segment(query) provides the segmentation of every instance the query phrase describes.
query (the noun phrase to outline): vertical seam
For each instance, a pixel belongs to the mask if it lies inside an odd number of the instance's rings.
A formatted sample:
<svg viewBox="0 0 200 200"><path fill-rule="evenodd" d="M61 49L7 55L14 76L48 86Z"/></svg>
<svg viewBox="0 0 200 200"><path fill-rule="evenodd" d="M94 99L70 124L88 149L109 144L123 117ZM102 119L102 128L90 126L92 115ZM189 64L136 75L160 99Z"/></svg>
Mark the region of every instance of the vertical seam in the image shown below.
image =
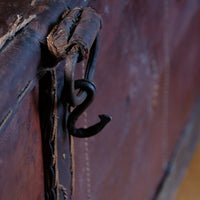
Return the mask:
<svg viewBox="0 0 200 200"><path fill-rule="evenodd" d="M85 159L85 164L86 174L87 196L87 200L90 200L91 198L91 171L90 167L89 150L89 142L88 138L84 138L84 147L85 153L84 151ZM84 122L84 128L87 128L88 120L87 113L86 110L83 114ZM82 63L82 78L84 78L85 69L85 65L83 61Z"/></svg>
<svg viewBox="0 0 200 200"><path fill-rule="evenodd" d="M75 161L74 154L75 156L74 143L74 139L72 135L70 135L70 145L71 149L70 147L71 153L71 200L72 198L72 197L75 192Z"/></svg>
<svg viewBox="0 0 200 200"><path fill-rule="evenodd" d="M84 142L85 154L85 160L86 174L87 190L87 200L90 200L91 198L91 172L90 165L89 150L89 142L88 138L84 138ZM87 114L86 111L84 117L85 127L88 127L86 126L87 122Z"/></svg>
<svg viewBox="0 0 200 200"><path fill-rule="evenodd" d="M57 84L56 69L53 69L53 77L54 81L53 85L54 101L53 120L54 119L53 131L52 138L50 139L54 140L54 153L55 169L55 183L57 198L57 200L59 200L59 179L58 164L58 160L57 143L57 119L58 121L57 116Z"/></svg>

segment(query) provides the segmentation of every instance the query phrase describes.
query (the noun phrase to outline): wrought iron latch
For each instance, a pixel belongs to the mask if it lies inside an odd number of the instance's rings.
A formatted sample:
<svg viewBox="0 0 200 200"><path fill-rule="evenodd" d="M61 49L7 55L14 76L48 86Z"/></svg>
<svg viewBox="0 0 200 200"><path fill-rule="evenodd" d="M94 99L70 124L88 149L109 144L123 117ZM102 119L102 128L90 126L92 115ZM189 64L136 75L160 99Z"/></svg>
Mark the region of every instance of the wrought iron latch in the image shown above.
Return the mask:
<svg viewBox="0 0 200 200"><path fill-rule="evenodd" d="M96 85L92 82L95 70L97 59L99 40L99 33L101 26L101 18L99 14L97 14L95 10L89 7L84 9L78 8L74 8L73 10L67 11L63 14L62 19L59 24L55 26L47 37L47 41L48 47L51 52L57 59L59 61L63 59L66 61L64 70L65 72L65 83L66 99L70 106L75 107L73 111L69 115L67 125L69 133L70 134L76 137L89 137L96 134L101 131L104 127L112 118L108 115L99 115L100 122L86 129L82 128L78 129L75 127L75 123L79 117L91 103L93 101L96 90ZM75 70L77 62L84 61L82 60L87 59L87 65L84 77L84 79L75 80ZM79 89L78 95L74 90Z"/></svg>

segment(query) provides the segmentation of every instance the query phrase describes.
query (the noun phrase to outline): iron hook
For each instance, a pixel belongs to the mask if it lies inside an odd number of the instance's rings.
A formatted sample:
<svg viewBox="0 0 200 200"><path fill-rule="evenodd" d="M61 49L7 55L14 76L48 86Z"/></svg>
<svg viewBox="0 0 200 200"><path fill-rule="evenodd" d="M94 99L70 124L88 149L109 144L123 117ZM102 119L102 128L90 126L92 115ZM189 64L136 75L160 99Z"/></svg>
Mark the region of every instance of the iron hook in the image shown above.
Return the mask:
<svg viewBox="0 0 200 200"><path fill-rule="evenodd" d="M68 130L70 135L81 138L89 137L95 135L101 131L111 119L111 116L103 114L104 115L99 115L100 121L94 125L87 128L81 128L77 129L75 126L75 124L78 118L92 102L93 101L96 90L96 88L93 82L90 81L85 79L75 80L75 88L78 89L78 88L87 93L87 96L83 103L79 105L70 113L67 124Z"/></svg>

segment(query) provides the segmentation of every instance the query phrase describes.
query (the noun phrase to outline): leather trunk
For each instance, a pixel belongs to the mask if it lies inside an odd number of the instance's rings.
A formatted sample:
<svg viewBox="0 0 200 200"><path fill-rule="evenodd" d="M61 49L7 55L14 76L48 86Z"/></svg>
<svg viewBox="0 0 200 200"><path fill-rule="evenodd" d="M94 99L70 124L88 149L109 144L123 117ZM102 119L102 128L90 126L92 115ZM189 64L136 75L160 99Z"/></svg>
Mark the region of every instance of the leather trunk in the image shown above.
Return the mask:
<svg viewBox="0 0 200 200"><path fill-rule="evenodd" d="M52 106L57 108L57 154L59 199L87 200L131 200L145 200L158 199L166 179L170 172L178 146L185 135L186 127L194 122L198 123L199 109L200 67L199 56L200 48L199 41L200 5L198 0L167 0L163 1L137 0L90 0L74 1L66 0L44 1L36 0L28 1L16 0L0 1L0 97L0 199L5 200L32 200L50 198L45 195L47 182L45 166L49 159L46 145L49 127ZM61 97L63 85L63 67L65 63L62 60L54 71L47 72L41 69L54 66L46 46L46 37L65 10L87 6L94 7L102 17L103 23L100 33L100 47L94 81L97 87L97 91L94 102L87 110L79 121L79 126L89 126L98 120L97 115L105 112L112 116L112 120L101 133L90 138L75 138L69 135L64 125L68 117L65 113L68 105L62 101L58 104L54 105L51 98L53 73L57 80L57 98ZM192 152L199 135L199 131L196 127L195 136L184 152ZM77 73L81 76L83 66L77 66ZM173 196L160 198L166 200L173 199Z"/></svg>

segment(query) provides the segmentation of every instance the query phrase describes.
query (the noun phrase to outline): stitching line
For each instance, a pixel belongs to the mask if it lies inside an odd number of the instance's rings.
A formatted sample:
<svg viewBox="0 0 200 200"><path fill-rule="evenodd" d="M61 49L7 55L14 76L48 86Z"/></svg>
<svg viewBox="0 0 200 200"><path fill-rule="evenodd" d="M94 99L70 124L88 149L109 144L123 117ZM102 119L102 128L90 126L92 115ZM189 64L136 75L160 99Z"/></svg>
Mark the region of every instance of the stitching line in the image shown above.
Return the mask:
<svg viewBox="0 0 200 200"><path fill-rule="evenodd" d="M85 153L84 151L85 156L85 160L86 174L87 191L87 200L90 200L91 198L91 171L90 166L89 151L89 147L88 149L89 143L88 138L84 138L84 145ZM86 111L83 113L84 121L84 128L87 128L88 120L87 116L87 112ZM84 78L85 69L85 65L83 61L82 63L82 77Z"/></svg>
<svg viewBox="0 0 200 200"><path fill-rule="evenodd" d="M71 150L70 148L71 152L71 178L72 176L71 181L71 194L69 195L73 196L72 195L75 191L75 161L74 154L75 156L74 145L74 140L73 136L70 135L70 139L71 143L70 142L71 146Z"/></svg>
<svg viewBox="0 0 200 200"><path fill-rule="evenodd" d="M53 127L52 140L54 140L54 153L53 157L54 155L55 167L55 184L57 196L57 200L59 200L59 186L58 188L59 183L58 166L58 160L57 143L57 82L56 71L54 68L53 72L54 82L53 88L54 96L54 109L53 113L54 123Z"/></svg>

